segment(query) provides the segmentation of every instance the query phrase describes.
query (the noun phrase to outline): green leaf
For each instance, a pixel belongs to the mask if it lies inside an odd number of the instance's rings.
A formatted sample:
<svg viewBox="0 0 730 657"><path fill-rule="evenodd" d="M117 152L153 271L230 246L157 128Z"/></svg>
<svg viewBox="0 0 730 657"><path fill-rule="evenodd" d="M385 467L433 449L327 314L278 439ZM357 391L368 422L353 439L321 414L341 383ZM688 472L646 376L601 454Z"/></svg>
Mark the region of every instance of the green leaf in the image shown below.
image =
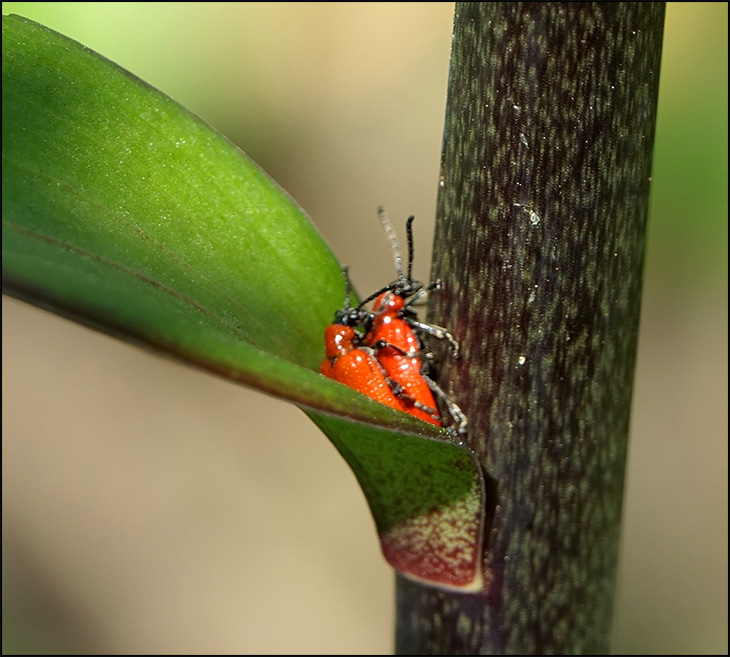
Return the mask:
<svg viewBox="0 0 730 657"><path fill-rule="evenodd" d="M375 520L384 554L389 563L404 575L444 587L473 591L480 590L483 584L481 563L483 526L484 484L480 470L469 450L448 442L388 431L372 426L360 426L337 417L309 412L310 416L328 436L352 468L366 496Z"/></svg>
<svg viewBox="0 0 730 657"><path fill-rule="evenodd" d="M242 152L175 102L79 44L24 18L3 16L3 291L121 338L297 403L321 426L352 467L369 501L388 561L405 574L449 586L473 588L480 584L479 549L483 482L471 452L449 440L445 431L383 406L317 373L323 354L322 332L345 297L339 264L302 210ZM454 526L463 532L461 548L454 551ZM419 537L428 533L442 537L426 545Z"/></svg>

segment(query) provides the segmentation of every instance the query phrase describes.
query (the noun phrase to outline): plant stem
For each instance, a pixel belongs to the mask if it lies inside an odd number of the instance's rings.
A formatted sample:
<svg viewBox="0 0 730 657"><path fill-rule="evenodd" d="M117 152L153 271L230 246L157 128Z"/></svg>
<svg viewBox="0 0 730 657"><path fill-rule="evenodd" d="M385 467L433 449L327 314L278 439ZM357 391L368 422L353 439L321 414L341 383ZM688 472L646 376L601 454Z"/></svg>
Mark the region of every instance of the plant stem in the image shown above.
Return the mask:
<svg viewBox="0 0 730 657"><path fill-rule="evenodd" d="M466 412L471 426L467 442L477 454L489 485L484 562L487 583L481 595L446 592L397 577L397 653L402 654L558 654L607 653L610 634L637 333L665 3L519 3L459 2L456 8L432 274L446 282L446 292L434 296L430 320L449 327L462 345L459 361L444 359L440 379Z"/></svg>

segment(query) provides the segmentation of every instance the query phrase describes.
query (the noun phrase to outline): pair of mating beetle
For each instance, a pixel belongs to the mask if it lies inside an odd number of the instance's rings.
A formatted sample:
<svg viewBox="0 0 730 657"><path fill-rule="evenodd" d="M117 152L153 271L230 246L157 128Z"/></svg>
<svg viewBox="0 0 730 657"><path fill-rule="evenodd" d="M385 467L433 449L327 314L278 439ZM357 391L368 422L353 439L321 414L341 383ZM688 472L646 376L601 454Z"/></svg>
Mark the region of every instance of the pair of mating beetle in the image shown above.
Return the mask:
<svg viewBox="0 0 730 657"><path fill-rule="evenodd" d="M458 344L449 332L441 327L420 322L412 306L424 300L429 291L440 289L442 285L439 280L426 285L412 278L413 244L412 229L413 215L407 220L408 256L407 274L403 272L401 252L396 235L382 207L377 212L392 247L398 278L369 296L357 306L350 308L350 285L347 268L343 270L346 288L344 306L335 313L334 321L325 330L326 358L321 362L320 370L322 374L348 386L388 406L410 414L434 425L443 426L436 399L440 400L451 417L451 425L447 428L458 437L466 434L467 420L463 413L451 398L425 373L432 356L424 347L416 332L424 333L448 341L454 357L458 357ZM364 306L374 299L373 310L367 310Z"/></svg>

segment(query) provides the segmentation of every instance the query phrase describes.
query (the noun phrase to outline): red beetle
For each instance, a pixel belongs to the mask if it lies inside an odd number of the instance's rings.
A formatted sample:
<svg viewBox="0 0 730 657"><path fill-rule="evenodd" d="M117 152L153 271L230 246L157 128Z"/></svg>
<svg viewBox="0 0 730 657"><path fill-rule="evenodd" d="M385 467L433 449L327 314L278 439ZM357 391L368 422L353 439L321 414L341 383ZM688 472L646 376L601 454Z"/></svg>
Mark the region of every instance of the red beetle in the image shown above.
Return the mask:
<svg viewBox="0 0 730 657"><path fill-rule="evenodd" d="M345 268L346 295L344 307L336 312L334 322L325 329L326 359L321 363L320 373L351 387L390 407L406 412L434 425L443 426L434 395L442 401L454 423L450 430L457 435L466 433L467 420L463 413L448 395L424 373L424 364L432 355L425 350L414 329L448 341L456 357L458 353L458 344L447 330L441 327L420 322L411 306L423 299L430 290L441 288L441 283L437 281L426 286L412 278L413 242L412 235L413 216L407 220L409 255L407 276L403 271L401 254L396 235L383 209L378 208L379 216L392 247L398 279L368 297L354 309L349 306L350 282ZM372 311L365 310L364 305L375 299Z"/></svg>
<svg viewBox="0 0 730 657"><path fill-rule="evenodd" d="M364 343L373 349L378 361L390 379L398 385L397 393L408 412L421 419L441 426L441 422L429 381L423 371L425 359L431 355L425 352L419 339L411 327L399 314L404 308L405 300L391 291L380 294L375 302L369 330L364 339Z"/></svg>
<svg viewBox="0 0 730 657"><path fill-rule="evenodd" d="M363 344L374 349L377 358L390 380L398 386L395 390L408 412L428 422L442 426L434 394L442 401L453 421L453 430L458 434L466 433L467 419L455 402L424 372L424 363L431 358L431 354L425 350L415 330L421 331L449 342L455 358L458 354L458 344L451 334L442 327L420 322L411 306L424 298L429 291L442 287L439 280L426 285L412 278L413 249L412 216L408 218L406 225L408 244L408 264L407 275L403 272L401 255L397 237L383 209L378 208L379 217L391 244L398 279L372 295L358 306L358 310L370 300L375 298Z"/></svg>
<svg viewBox="0 0 730 657"><path fill-rule="evenodd" d="M355 326L360 325L365 318L359 308L353 309L349 308L349 281L346 270L342 270L346 280L346 294L344 307L336 313L334 322L327 327L324 334L325 338L326 357L320 365L320 373L358 391L385 405L408 413L406 406L395 393L383 367L375 357L373 349L362 345L363 335L356 330Z"/></svg>

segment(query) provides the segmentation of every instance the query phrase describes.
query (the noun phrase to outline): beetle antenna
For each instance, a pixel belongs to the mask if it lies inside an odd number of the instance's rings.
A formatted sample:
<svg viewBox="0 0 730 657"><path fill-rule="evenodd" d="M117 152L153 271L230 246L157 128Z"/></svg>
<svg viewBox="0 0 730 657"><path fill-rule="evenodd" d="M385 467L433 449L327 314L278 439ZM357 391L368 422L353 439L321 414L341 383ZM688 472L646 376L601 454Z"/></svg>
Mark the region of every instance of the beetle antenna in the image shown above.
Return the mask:
<svg viewBox="0 0 730 657"><path fill-rule="evenodd" d="M414 249L413 234L412 224L414 220L414 216L412 215L407 219L406 226L407 233L408 255L408 274L407 279L409 282L412 281L412 270Z"/></svg>
<svg viewBox="0 0 730 657"><path fill-rule="evenodd" d="M349 277L349 266L344 266L341 270L344 279L345 285L345 295L344 310L349 312L350 308L350 303L351 285Z"/></svg>
<svg viewBox="0 0 730 657"><path fill-rule="evenodd" d="M384 229L391 246L398 278L401 282L406 280L403 271L401 251L396 232L390 222L383 206L378 206L378 217Z"/></svg>

